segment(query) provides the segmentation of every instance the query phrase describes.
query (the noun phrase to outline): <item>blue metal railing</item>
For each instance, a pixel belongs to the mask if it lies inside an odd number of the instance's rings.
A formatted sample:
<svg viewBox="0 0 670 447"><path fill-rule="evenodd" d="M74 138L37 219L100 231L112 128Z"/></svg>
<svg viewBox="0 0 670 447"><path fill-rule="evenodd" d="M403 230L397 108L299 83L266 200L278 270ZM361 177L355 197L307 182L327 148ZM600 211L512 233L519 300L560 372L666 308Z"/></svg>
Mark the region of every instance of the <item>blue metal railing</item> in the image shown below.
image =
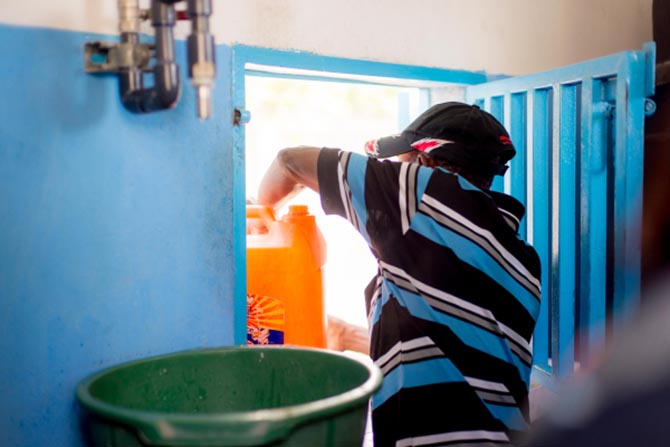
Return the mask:
<svg viewBox="0 0 670 447"><path fill-rule="evenodd" d="M527 224L519 230L537 249L542 265L542 305L533 341L535 378L552 380L573 374L577 364L584 365L629 318L636 309L640 292L640 236L642 201L643 142L645 109L651 108L647 98L654 93L655 45L649 42L641 51L629 51L598 59L541 73L470 86L466 90L466 100L487 110L505 124L518 151L505 180L497 180L492 187L511 194L525 204L528 210Z"/></svg>

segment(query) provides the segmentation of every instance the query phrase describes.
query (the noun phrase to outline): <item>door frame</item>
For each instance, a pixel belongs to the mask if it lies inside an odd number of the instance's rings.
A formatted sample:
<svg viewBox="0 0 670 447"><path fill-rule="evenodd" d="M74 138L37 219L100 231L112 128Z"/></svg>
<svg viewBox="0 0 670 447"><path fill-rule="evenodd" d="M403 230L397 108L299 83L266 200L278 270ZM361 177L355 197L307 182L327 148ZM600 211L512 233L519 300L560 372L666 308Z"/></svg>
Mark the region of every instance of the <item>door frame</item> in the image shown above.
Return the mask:
<svg viewBox="0 0 670 447"><path fill-rule="evenodd" d="M235 261L235 282L233 294L234 312L234 344L246 344L246 249L245 134L244 125L251 117L246 108L245 98L246 92L245 76L249 74L260 74L310 80L339 80L343 82L354 82L402 86L433 87L449 85L464 86L486 82L490 78L483 72L446 69L326 56L305 52L281 50L237 44L232 46L232 95L235 126L233 132L233 253Z"/></svg>

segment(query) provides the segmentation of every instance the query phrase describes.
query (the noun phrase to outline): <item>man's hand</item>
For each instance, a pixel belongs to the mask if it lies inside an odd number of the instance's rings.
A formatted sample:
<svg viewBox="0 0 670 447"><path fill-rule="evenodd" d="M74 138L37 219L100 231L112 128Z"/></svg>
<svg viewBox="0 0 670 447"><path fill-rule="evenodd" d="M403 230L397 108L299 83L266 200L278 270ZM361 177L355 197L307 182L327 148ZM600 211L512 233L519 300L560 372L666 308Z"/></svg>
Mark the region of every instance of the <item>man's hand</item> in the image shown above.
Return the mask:
<svg viewBox="0 0 670 447"><path fill-rule="evenodd" d="M317 173L317 161L321 148L302 146L293 148L282 149L279 153L262 179L258 193L258 204L264 205L277 209L304 188L308 187L319 193Z"/></svg>

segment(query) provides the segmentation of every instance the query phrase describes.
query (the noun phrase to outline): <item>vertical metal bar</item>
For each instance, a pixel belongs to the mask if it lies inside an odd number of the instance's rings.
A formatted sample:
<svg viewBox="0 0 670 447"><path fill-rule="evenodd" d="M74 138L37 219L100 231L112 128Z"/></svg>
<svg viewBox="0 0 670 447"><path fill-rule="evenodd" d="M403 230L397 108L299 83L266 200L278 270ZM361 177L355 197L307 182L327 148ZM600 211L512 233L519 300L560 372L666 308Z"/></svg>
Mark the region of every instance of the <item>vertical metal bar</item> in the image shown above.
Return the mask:
<svg viewBox="0 0 670 447"><path fill-rule="evenodd" d="M552 370L557 372L558 364L558 346L557 327L556 323L558 319L559 283L559 193L560 190L558 182L560 171L560 130L558 126L560 122L560 85L554 84L552 88L552 139L550 156L551 168L550 203L551 207L550 218L550 226L551 230L550 237L551 244L550 251L550 301L549 305L550 337L550 348L552 355Z"/></svg>
<svg viewBox="0 0 670 447"><path fill-rule="evenodd" d="M534 134L536 125L534 108L536 92L534 89L530 89L525 93L526 121L525 135L526 141L526 152L527 156L526 163L526 182L525 186L526 202L526 239L532 246L534 238L534 229L533 225L534 217L534 160L535 156L534 151Z"/></svg>
<svg viewBox="0 0 670 447"><path fill-rule="evenodd" d="M509 99L509 112L506 116L509 122L510 135L517 152L517 154L511 163L510 170L510 194L526 206L528 205L528 199L526 193L528 153L526 141L527 129L526 92L513 94ZM519 234L526 239L527 233L527 224L526 220L522 220L519 230Z"/></svg>
<svg viewBox="0 0 670 447"><path fill-rule="evenodd" d="M552 226L553 230L552 247L552 359L555 371L560 378L572 375L574 362L574 315L575 293L576 218L575 213L576 178L575 174L576 128L575 114L576 106L576 87L572 85L554 86L554 115L555 119L554 132L554 152L552 156L553 173L552 184Z"/></svg>
<svg viewBox="0 0 670 447"><path fill-rule="evenodd" d="M534 364L545 370L549 370L549 303L550 291L549 282L551 261L550 242L552 240L550 220L551 200L551 190L550 186L551 172L550 141L551 141L548 90L543 89L534 91L528 95L529 104L529 145L532 162L529 158L529 164L532 170L532 182L529 182L529 188L532 188L532 200L529 204L529 242L536 250L539 256L542 268L541 275L542 294L540 311L533 337Z"/></svg>
<svg viewBox="0 0 670 447"><path fill-rule="evenodd" d="M503 111L502 118L501 122L507 130L511 137L511 125L512 121L511 110L511 95L508 91L508 93L504 94L502 98L503 103L502 107ZM510 166L510 172L506 174L503 178L503 192L511 196L514 162ZM514 160L515 161L520 157L518 153Z"/></svg>
<svg viewBox="0 0 670 447"><path fill-rule="evenodd" d="M504 123L504 96L494 96L496 97L487 98L486 110L487 110L502 123ZM495 176L491 189L500 192L504 192L504 181L503 177Z"/></svg>
<svg viewBox="0 0 670 447"><path fill-rule="evenodd" d="M617 78L616 95L614 182L614 255L613 328L616 331L625 326L639 304L641 265L641 244L643 160L644 98L643 90L644 82L644 58L636 53L627 53Z"/></svg>
<svg viewBox="0 0 670 447"><path fill-rule="evenodd" d="M607 142L608 103L599 102L601 94L601 81L595 81L591 78L585 78L582 83L581 108L581 153L580 176L580 247L578 260L579 268L579 299L581 321L579 333L580 343L580 361L587 367L593 355L603 347L605 340L606 290L607 273L606 269L607 247L607 172L605 163Z"/></svg>

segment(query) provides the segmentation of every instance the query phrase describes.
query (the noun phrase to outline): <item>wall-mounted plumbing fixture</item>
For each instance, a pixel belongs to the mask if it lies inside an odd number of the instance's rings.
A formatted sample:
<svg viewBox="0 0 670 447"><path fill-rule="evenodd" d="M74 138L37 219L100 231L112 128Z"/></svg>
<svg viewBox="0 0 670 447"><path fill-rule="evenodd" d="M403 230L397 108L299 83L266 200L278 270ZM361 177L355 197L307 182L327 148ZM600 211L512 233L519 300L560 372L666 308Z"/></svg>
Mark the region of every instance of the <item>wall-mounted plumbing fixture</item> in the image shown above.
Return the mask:
<svg viewBox="0 0 670 447"><path fill-rule="evenodd" d="M187 39L188 57L188 73L197 95L197 114L202 119L207 119L211 114L211 92L215 76L215 59L214 38L209 32L209 18L212 12L211 0L152 0L148 11L139 8L139 0L117 0L119 16L120 43L94 42L85 44L85 70L89 73L118 73L121 101L128 110L135 113L145 113L172 108L176 105L180 97L180 83L179 68L175 61L174 40L173 28L178 17L184 17L191 21L191 33ZM150 19L156 35L153 44L140 43L140 25L142 21ZM154 85L148 89L144 85L144 75L153 72ZM187 5L185 12L175 10L175 4L184 1Z"/></svg>

